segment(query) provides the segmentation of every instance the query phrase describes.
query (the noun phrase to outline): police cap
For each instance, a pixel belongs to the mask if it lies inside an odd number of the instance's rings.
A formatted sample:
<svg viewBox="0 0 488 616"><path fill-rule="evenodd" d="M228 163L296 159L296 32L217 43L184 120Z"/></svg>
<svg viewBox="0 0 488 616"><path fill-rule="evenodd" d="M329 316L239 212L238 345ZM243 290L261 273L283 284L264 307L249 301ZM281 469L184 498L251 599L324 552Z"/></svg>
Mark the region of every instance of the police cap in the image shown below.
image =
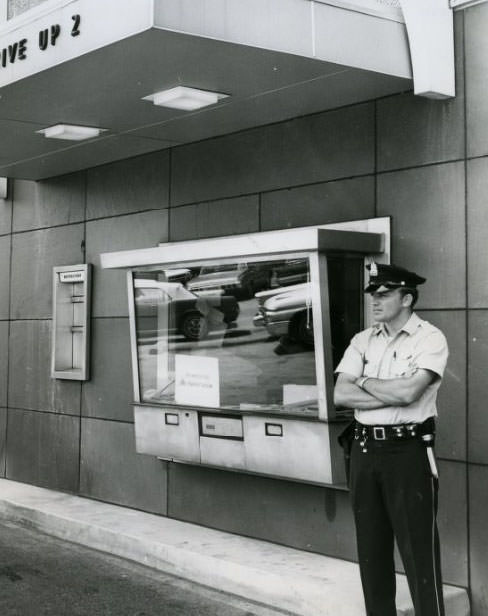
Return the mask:
<svg viewBox="0 0 488 616"><path fill-rule="evenodd" d="M365 290L366 293L372 293L378 291L386 291L390 289L401 288L415 289L418 285L423 284L427 279L396 265L378 264L374 262L366 266L370 273L368 285Z"/></svg>

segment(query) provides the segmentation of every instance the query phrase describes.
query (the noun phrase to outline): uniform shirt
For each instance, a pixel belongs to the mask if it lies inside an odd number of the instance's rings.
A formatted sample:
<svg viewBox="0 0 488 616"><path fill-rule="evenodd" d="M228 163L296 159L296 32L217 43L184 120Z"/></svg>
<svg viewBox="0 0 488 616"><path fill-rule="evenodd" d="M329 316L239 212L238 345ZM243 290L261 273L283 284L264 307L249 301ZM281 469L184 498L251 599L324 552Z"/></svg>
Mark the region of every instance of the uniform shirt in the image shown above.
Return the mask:
<svg viewBox="0 0 488 616"><path fill-rule="evenodd" d="M389 336L383 324L377 324L355 335L336 369L337 373L347 373L357 378L364 376L383 379L407 377L418 369L427 369L439 376L429 385L420 398L407 406L392 406L374 410L363 410L355 409L355 417L360 423L368 425L419 423L432 416L437 416L436 398L448 357L447 341L441 331L431 324L412 313L411 317L399 332L393 337Z"/></svg>

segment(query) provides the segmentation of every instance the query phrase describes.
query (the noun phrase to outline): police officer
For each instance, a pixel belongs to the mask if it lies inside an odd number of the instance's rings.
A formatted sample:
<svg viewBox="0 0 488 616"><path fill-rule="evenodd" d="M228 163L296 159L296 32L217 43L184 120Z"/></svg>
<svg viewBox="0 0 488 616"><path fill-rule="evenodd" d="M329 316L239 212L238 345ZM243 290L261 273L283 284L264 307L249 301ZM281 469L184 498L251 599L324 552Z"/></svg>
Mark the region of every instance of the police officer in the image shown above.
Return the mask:
<svg viewBox="0 0 488 616"><path fill-rule="evenodd" d="M371 295L375 325L354 336L336 370L338 374L334 395L336 406L355 409L355 420L350 465L350 489L356 529L359 563L367 616L396 616L395 597L394 541L396 539L405 568L416 616L444 616L438 535L436 522L438 478L432 446L435 430L436 398L448 356L446 339L440 330L420 318L413 310L418 295L417 286L425 282L424 278L401 267L373 263L368 266L370 277L366 292Z"/></svg>

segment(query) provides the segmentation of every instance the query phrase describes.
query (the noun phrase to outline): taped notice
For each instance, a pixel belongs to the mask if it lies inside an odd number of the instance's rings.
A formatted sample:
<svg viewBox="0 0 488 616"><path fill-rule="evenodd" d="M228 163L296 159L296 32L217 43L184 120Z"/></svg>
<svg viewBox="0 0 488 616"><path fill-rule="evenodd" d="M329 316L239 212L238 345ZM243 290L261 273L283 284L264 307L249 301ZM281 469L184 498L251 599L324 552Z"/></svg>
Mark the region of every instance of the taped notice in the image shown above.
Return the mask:
<svg viewBox="0 0 488 616"><path fill-rule="evenodd" d="M219 408L220 404L219 371L219 366L218 359L214 358L177 354L175 357L175 403L180 404Z"/></svg>

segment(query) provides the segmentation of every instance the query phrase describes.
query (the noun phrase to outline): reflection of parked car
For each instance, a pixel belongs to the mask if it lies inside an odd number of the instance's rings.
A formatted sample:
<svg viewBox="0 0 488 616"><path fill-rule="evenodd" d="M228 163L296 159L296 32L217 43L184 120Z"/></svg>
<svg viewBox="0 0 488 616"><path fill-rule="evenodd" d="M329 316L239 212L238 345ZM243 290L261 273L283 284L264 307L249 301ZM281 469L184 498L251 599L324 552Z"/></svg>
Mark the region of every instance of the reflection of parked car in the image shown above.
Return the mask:
<svg viewBox="0 0 488 616"><path fill-rule="evenodd" d="M185 283L191 279L192 275L191 270L187 268L181 268L175 269L164 270L164 274L165 274L168 282L178 282Z"/></svg>
<svg viewBox="0 0 488 616"><path fill-rule="evenodd" d="M231 264L202 267L200 274L188 282L187 288L195 292L220 289L227 293L240 298L250 298L258 291L269 288L271 273L269 268L256 264L238 263L240 264Z"/></svg>
<svg viewBox="0 0 488 616"><path fill-rule="evenodd" d="M313 345L314 341L312 315L311 287L309 283L303 283L284 288L261 292L256 294L259 305L259 309L253 320L255 326L264 326L272 337L279 337L285 335L306 345Z"/></svg>
<svg viewBox="0 0 488 616"><path fill-rule="evenodd" d="M289 259L280 263L273 268L273 272L271 280L271 287L278 287L298 284L307 282L309 273L308 259L302 258L298 259Z"/></svg>
<svg viewBox="0 0 488 616"><path fill-rule="evenodd" d="M239 306L234 296L226 296L217 294L201 297L188 290L180 283L172 283L146 279L135 279L134 284L137 329L139 334L161 330L168 332L183 334L188 340L197 340L205 338L210 330L222 328L236 320L239 314Z"/></svg>

